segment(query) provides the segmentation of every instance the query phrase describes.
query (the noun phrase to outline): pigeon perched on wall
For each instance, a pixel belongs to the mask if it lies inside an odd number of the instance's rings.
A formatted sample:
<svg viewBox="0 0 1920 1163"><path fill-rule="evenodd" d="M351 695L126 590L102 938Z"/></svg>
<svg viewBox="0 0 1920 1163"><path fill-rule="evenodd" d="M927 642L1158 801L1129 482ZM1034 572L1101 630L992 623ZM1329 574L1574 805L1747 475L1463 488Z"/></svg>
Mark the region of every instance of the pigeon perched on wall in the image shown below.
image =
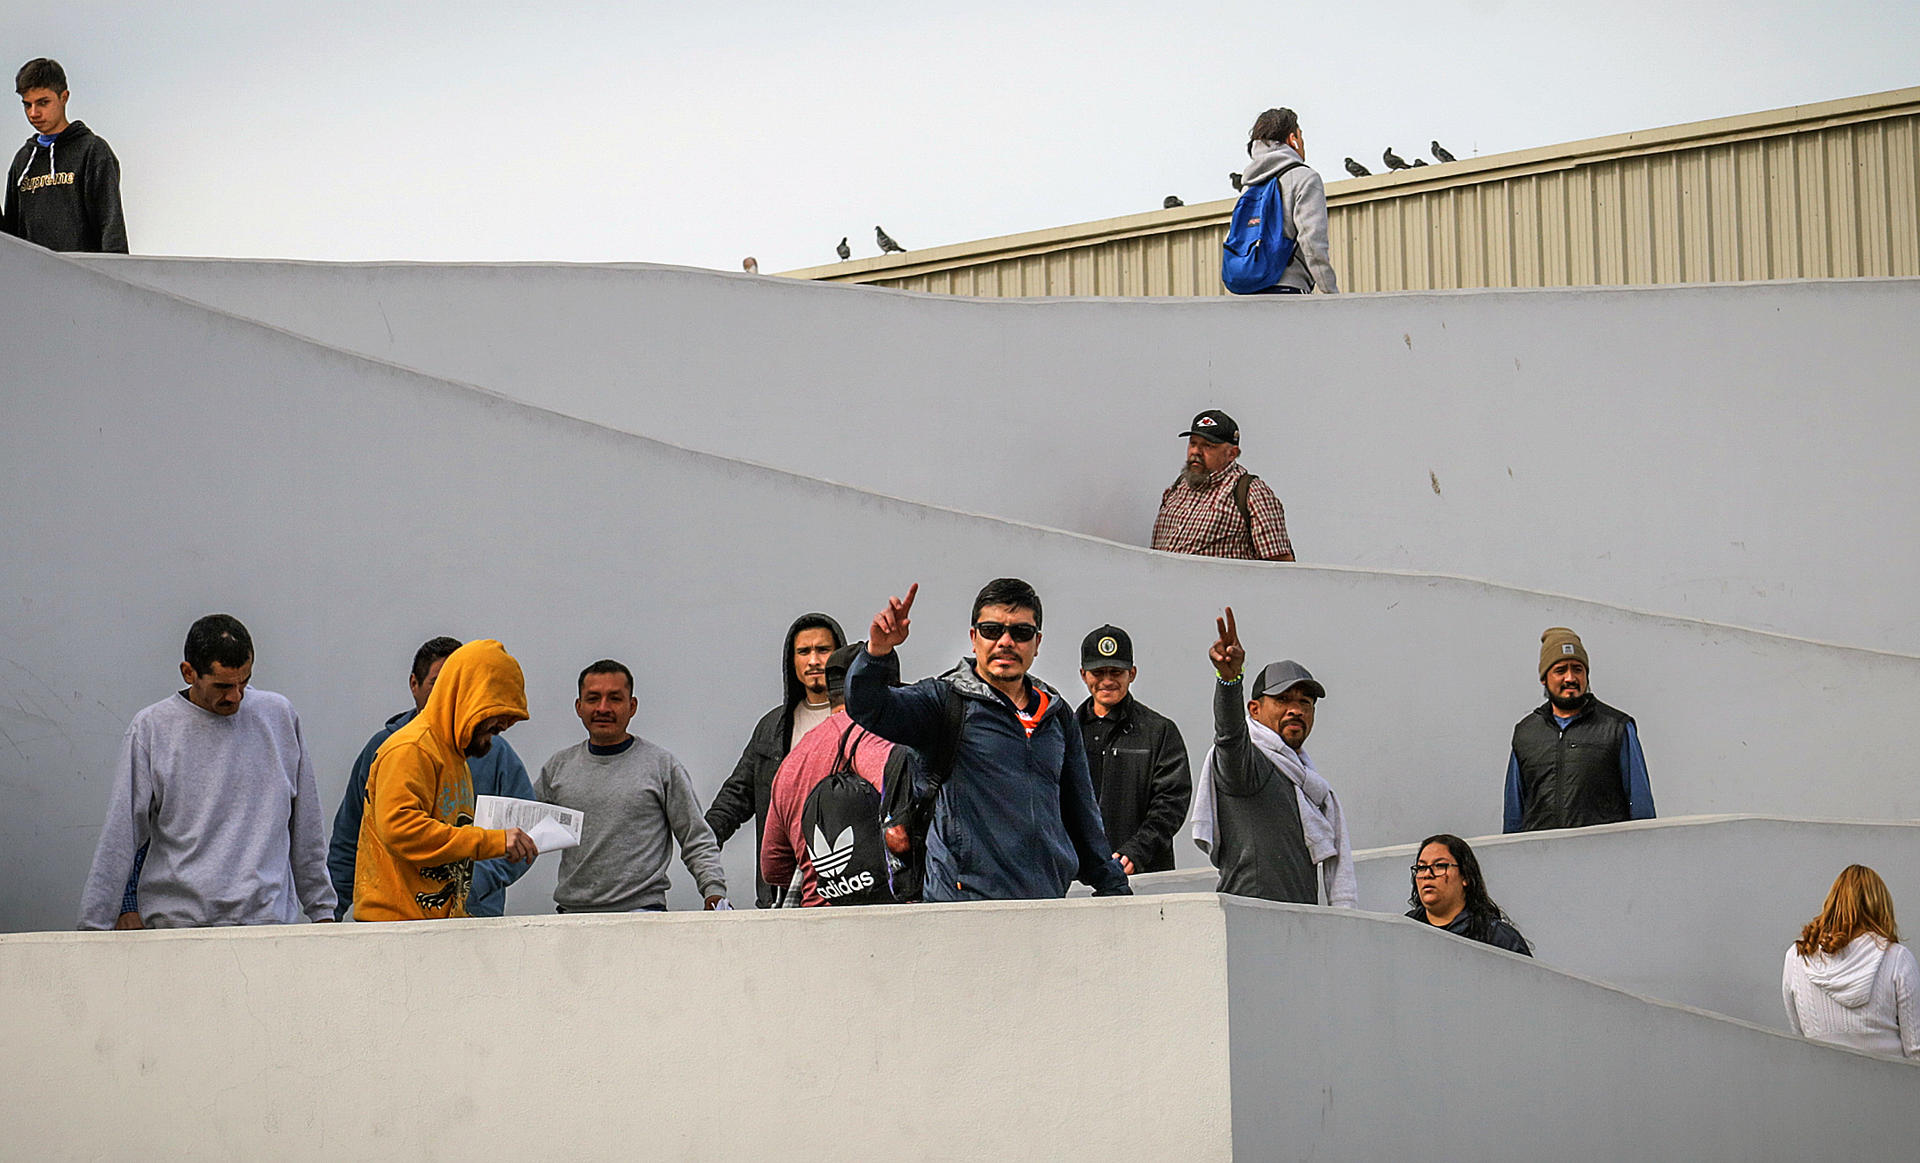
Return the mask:
<svg viewBox="0 0 1920 1163"><path fill-rule="evenodd" d="M752 256L748 256L742 260L743 270L751 274L758 274L759 270L757 259Z"/></svg>
<svg viewBox="0 0 1920 1163"><path fill-rule="evenodd" d="M1409 164L1395 153L1389 146L1382 154L1383 163L1391 170L1399 170L1411 168Z"/></svg>
<svg viewBox="0 0 1920 1163"><path fill-rule="evenodd" d="M1345 157L1344 162L1346 171L1354 177L1363 177L1371 175L1371 171L1351 157Z"/></svg>
<svg viewBox="0 0 1920 1163"><path fill-rule="evenodd" d="M1416 157L1411 164L1412 169L1426 166L1429 164L1423 159Z"/></svg>
<svg viewBox="0 0 1920 1163"><path fill-rule="evenodd" d="M847 237L843 237L837 245L835 249L840 260L844 261L850 259L851 253Z"/></svg>
<svg viewBox="0 0 1920 1163"><path fill-rule="evenodd" d="M883 254L892 253L905 253L906 249L899 244L885 232L883 228L876 224L875 231L876 240Z"/></svg>
<svg viewBox="0 0 1920 1163"><path fill-rule="evenodd" d="M1455 156L1445 149L1438 141L1434 140L1430 144L1430 151L1438 163L1450 163L1456 161Z"/></svg>
<svg viewBox="0 0 1920 1163"><path fill-rule="evenodd" d="M1185 204L1179 197L1172 195L1167 195L1163 201L1163 209L1169 209L1184 206Z"/></svg>
<svg viewBox="0 0 1920 1163"><path fill-rule="evenodd" d="M1237 192L1241 191L1244 185L1242 173L1233 172L1229 174L1229 178L1232 188Z"/></svg>

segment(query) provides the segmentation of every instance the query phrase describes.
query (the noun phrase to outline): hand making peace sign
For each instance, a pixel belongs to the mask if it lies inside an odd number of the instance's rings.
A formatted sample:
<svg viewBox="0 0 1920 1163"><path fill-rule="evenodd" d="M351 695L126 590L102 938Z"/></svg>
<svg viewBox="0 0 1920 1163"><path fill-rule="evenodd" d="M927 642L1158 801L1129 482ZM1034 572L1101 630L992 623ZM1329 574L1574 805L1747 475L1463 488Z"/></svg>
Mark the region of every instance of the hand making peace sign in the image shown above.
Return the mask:
<svg viewBox="0 0 1920 1163"><path fill-rule="evenodd" d="M1209 656L1220 679L1229 682L1239 678L1243 670L1246 652L1240 643L1232 607L1225 607L1224 618L1216 618L1218 638L1209 650Z"/></svg>

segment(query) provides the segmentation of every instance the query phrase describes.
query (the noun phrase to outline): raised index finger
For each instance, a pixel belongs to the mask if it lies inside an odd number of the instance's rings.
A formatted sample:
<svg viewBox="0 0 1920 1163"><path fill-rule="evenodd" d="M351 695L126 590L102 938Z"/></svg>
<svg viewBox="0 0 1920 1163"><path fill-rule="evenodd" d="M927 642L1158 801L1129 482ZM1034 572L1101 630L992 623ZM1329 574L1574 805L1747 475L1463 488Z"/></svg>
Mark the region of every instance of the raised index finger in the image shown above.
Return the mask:
<svg viewBox="0 0 1920 1163"><path fill-rule="evenodd" d="M1225 608L1226 633L1229 641L1238 643L1237 627L1234 614L1230 606Z"/></svg>
<svg viewBox="0 0 1920 1163"><path fill-rule="evenodd" d="M910 612L913 603L917 594L917 582L911 584L904 599L901 600L900 607L903 614Z"/></svg>

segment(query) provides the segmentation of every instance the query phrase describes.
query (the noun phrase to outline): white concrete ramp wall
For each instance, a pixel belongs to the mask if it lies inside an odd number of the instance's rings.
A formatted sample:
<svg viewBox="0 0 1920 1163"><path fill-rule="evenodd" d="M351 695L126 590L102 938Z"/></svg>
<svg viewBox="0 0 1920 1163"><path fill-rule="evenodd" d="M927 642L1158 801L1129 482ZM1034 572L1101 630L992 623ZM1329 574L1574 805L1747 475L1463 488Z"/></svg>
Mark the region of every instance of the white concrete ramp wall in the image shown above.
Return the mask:
<svg viewBox="0 0 1920 1163"><path fill-rule="evenodd" d="M1585 982L1460 938L1356 913L1221 898L1226 921L1236 1150L1245 1158L1564 1160L1892 1158L1910 1153L1920 1075L1913 1065L1830 1048Z"/></svg>
<svg viewBox="0 0 1920 1163"><path fill-rule="evenodd" d="M1202 406L1226 407L1244 426L1246 463L1283 497L1303 561L1435 571L1831 641L1920 653L1920 630L1904 604L1920 580L1920 544L1894 527L1920 505L1920 393L1914 393L1909 321L1920 313L1920 279L1890 279L1683 287L1348 296L1337 299L973 301L658 267L351 265L108 257L97 267L354 350L643 435L892 495L1143 544L1161 491L1180 466L1179 432Z"/></svg>
<svg viewBox="0 0 1920 1163"><path fill-rule="evenodd" d="M29 1157L419 1158L528 1157L743 1159L794 1155L952 1159L1535 1159L1903 1157L1911 1135L1916 1069L1653 1003L1397 920L1203 896L1149 899L657 917L581 917L112 935L42 934L0 937L0 1023L9 1033L0 1084L7 1096L9 1145Z"/></svg>
<svg viewBox="0 0 1920 1163"><path fill-rule="evenodd" d="M1664 820L1472 840L1490 892L1530 941L1538 961L1643 995L1697 1007L1784 1031L1780 965L1787 946L1821 907L1834 877L1850 863L1867 864L1886 880L1897 904L1920 909L1920 825L1737 817ZM1407 911L1413 847L1396 846L1357 853L1360 908L1393 915ZM1193 869L1134 878L1136 894L1211 892L1218 878L1212 869Z"/></svg>
<svg viewBox="0 0 1920 1163"><path fill-rule="evenodd" d="M1311 750L1343 795L1359 846L1406 842L1433 831L1496 832L1510 724L1539 699L1532 671L1541 626L1580 625L1593 654L1596 689L1639 717L1661 811L1920 818L1920 780L1898 731L1920 679L1920 661L1663 618L1455 579L1188 559L898 501L663 445L339 352L125 283L31 248L0 242L0 289L37 309L0 318L9 382L0 424L10 518L0 525L0 590L10 607L0 643L0 929L68 927L100 823L110 762L129 717L176 686L180 642L191 619L217 609L242 617L257 638L257 684L287 694L300 711L330 812L364 738L404 702L404 672L415 645L434 634L500 637L525 665L534 719L508 736L532 766L582 734L570 708L578 668L603 655L627 660L638 671L639 731L681 756L708 798L731 768L756 718L779 698L778 642L794 613L825 608L857 634L888 594L924 582L905 662L910 675L942 671L964 650L968 602L984 579L1016 573L1039 586L1050 628L1037 671L1071 691L1080 636L1108 619L1131 627L1144 669L1140 695L1183 724L1197 761L1210 731L1208 643L1219 604L1234 604L1254 659L1301 658L1329 687ZM510 897L514 910L545 911L553 863L546 860ZM751 842L737 838L726 851L735 898L751 883Z"/></svg>

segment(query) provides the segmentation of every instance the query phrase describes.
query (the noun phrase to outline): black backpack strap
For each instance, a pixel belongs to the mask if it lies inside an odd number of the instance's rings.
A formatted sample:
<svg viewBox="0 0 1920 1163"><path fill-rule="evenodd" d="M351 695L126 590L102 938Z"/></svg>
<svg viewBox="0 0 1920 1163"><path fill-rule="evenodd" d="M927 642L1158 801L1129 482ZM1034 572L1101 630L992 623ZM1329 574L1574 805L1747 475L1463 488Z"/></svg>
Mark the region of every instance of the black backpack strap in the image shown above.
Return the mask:
<svg viewBox="0 0 1920 1163"><path fill-rule="evenodd" d="M854 765L859 744L868 732L856 725L851 725L839 740L833 765L830 769L830 774L845 772L858 772ZM847 746L851 739L852 747Z"/></svg>
<svg viewBox="0 0 1920 1163"><path fill-rule="evenodd" d="M1249 497L1252 484L1260 478L1249 472L1244 472L1233 487L1233 494L1236 505L1242 517L1250 546L1254 546L1254 534Z"/></svg>
<svg viewBox="0 0 1920 1163"><path fill-rule="evenodd" d="M930 782L935 795L951 775L957 759L957 745L964 718L965 698L949 683L945 683L943 706L945 714L944 729L940 740L928 756Z"/></svg>

